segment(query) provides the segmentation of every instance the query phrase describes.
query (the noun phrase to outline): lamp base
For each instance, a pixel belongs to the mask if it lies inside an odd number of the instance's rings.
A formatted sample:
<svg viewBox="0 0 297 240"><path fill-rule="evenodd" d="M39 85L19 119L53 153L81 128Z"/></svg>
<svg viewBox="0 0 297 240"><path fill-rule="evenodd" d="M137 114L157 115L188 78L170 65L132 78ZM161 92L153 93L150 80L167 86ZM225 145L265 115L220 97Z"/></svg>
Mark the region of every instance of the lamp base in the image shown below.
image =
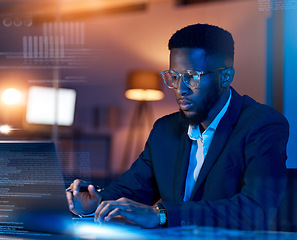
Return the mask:
<svg viewBox="0 0 297 240"><path fill-rule="evenodd" d="M123 159L121 163L121 168L120 168L122 172L126 170L128 166L132 151L134 143L135 145L135 154L132 156L137 156L137 154L140 154L140 147L137 148L137 144L143 140L143 131L145 128L146 124L149 129L152 127L153 123L153 116L152 109L149 105L149 102L145 101L138 101L133 111L132 117L130 123L128 131L128 133L125 145ZM140 129L135 129L138 128ZM140 131L138 130L141 129Z"/></svg>

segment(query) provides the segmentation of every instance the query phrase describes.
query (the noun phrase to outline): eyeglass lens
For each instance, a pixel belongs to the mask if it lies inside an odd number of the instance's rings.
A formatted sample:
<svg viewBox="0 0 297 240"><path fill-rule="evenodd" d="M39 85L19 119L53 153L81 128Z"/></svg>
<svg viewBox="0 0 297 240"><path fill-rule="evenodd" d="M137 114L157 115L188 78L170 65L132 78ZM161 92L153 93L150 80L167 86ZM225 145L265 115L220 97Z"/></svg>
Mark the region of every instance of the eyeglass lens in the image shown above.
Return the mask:
<svg viewBox="0 0 297 240"><path fill-rule="evenodd" d="M200 77L199 75L190 73L191 72L185 72L184 74L180 75L172 71L167 71L162 74L165 82L166 84L169 88L173 88L177 86L178 84L179 76L181 76L183 80L186 85L187 86L191 88L195 88L198 86Z"/></svg>

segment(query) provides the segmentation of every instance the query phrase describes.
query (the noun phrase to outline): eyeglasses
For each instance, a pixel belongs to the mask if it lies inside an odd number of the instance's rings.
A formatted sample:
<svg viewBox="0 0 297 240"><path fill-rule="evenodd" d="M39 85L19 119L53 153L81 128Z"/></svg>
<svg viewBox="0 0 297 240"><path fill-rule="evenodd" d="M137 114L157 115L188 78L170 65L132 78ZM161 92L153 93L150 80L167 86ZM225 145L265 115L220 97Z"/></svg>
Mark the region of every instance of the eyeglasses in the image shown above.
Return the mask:
<svg viewBox="0 0 297 240"><path fill-rule="evenodd" d="M186 86L192 90L199 87L201 78L201 76L208 74L213 73L217 71L227 69L224 67L220 68L206 72L193 70L187 70L183 72L185 73L180 74L172 70L170 70L162 71L161 74L165 84L171 89L176 88L178 84L179 80L179 78L181 78Z"/></svg>

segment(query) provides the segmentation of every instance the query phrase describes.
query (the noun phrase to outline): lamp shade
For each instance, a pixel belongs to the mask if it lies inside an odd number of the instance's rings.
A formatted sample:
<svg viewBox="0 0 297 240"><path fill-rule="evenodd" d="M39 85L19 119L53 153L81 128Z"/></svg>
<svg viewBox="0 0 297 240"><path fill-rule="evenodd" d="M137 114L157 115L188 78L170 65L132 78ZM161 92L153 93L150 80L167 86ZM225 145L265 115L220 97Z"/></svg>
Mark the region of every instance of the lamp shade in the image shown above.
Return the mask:
<svg viewBox="0 0 297 240"><path fill-rule="evenodd" d="M154 101L163 99L164 95L164 94L161 89L162 84L161 86L160 76L156 72L148 71L134 71L129 74L127 84L127 89L125 93L125 97L132 100L143 101Z"/></svg>

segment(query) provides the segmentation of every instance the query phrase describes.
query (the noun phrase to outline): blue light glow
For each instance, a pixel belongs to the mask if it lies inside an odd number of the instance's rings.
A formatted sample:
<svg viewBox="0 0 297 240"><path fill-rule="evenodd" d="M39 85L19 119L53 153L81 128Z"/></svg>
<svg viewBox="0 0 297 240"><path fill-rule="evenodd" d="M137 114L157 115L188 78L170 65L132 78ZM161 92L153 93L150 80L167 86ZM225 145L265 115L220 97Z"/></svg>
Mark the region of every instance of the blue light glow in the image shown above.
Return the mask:
<svg viewBox="0 0 297 240"><path fill-rule="evenodd" d="M148 239L139 233L138 233L134 226L133 230L127 226L123 226L108 224L102 224L102 225L94 223L86 222L79 222L75 227L75 235L84 238L91 239L95 239L99 237L105 239L105 238L112 239L127 239L131 240L135 239L139 240L144 239Z"/></svg>

